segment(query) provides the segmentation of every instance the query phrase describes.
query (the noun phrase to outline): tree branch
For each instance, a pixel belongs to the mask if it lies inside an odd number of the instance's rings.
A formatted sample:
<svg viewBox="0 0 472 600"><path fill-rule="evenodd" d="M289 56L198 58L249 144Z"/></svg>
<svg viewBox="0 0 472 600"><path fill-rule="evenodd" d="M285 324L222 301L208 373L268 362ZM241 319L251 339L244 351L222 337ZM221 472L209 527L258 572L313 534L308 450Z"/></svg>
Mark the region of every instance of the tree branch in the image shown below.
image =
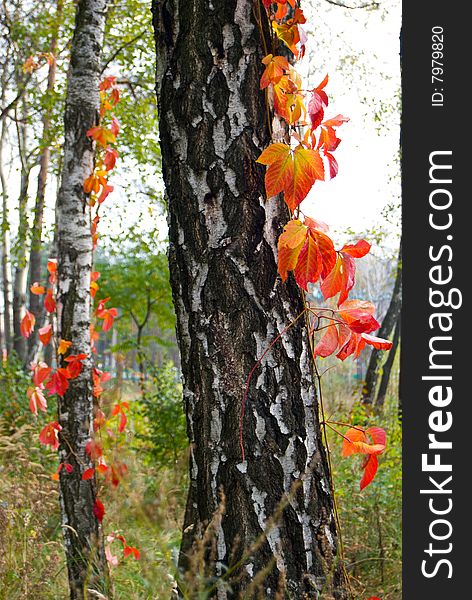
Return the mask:
<svg viewBox="0 0 472 600"><path fill-rule="evenodd" d="M380 4L377 2L371 2L362 4L357 6L347 5L342 2L338 2L337 0L324 0L328 3L338 7L351 10L362 9L375 9L379 8Z"/></svg>

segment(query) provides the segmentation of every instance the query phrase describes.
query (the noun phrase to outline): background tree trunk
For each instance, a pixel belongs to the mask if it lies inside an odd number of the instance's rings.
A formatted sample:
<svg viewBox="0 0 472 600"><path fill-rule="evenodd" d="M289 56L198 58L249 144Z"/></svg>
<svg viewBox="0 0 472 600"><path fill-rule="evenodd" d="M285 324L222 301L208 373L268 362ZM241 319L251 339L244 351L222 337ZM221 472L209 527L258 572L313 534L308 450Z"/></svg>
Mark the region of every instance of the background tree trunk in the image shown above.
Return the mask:
<svg viewBox="0 0 472 600"><path fill-rule="evenodd" d="M192 546L219 506L221 490L225 496L224 509L214 525L214 549L206 554L207 576L222 576L225 565L235 565L267 528L268 522L295 481L311 470L261 543L231 578L231 590L219 583L211 597L222 599L254 596L246 590L256 574L266 570L259 593L265 598L275 598L280 587L283 597L315 598L333 588L337 599L347 596L337 560L338 547L326 456L321 440L317 400L313 383L307 338L302 326L293 327L273 349L251 381L244 423L246 459L243 463L238 440L239 418L246 379L253 366L272 341L304 308L295 283L282 284L276 272L276 239L289 216L282 199L264 200L264 169L254 161L271 141L264 93L259 90L264 45L256 21L259 3L248 0L154 0L153 8L157 47L159 116L163 170L169 210L169 259L182 365L190 451L190 483L180 561L182 570L192 569ZM263 15L263 26L268 40L268 23Z"/></svg>
<svg viewBox="0 0 472 600"><path fill-rule="evenodd" d="M400 245L394 286L390 303L379 330L375 335L382 338L389 339L399 320L401 308L402 286L402 271L401 258L402 246L400 240ZM365 381L362 391L361 400L363 404L373 405L378 381L380 366L385 353L380 350L372 349L366 374Z"/></svg>
<svg viewBox="0 0 472 600"><path fill-rule="evenodd" d="M5 346L8 354L12 350L13 344L12 315L12 286L11 267L10 244L10 232L8 214L8 192L5 174L3 168L3 152L5 143L6 131L6 123L2 119L0 134L0 182L2 190L2 208L1 231L1 248L2 270L3 306L3 334Z"/></svg>
<svg viewBox="0 0 472 600"><path fill-rule="evenodd" d="M26 294L28 263L28 191L31 166L28 155L28 143L27 112L25 99L23 97L23 115L19 118L16 108L15 113L18 152L21 168L20 191L18 201L18 233L13 253L15 265L13 283L13 326L14 340L13 347L20 361L24 364L26 359L26 342L21 333L20 327L26 308ZM22 84L21 78L17 84L19 88Z"/></svg>
<svg viewBox="0 0 472 600"><path fill-rule="evenodd" d="M41 145L37 190L31 240L31 246L29 276L30 287L34 282L40 282L42 274L42 232L45 196L50 157L50 151L51 107L49 103L44 109L42 121L42 147ZM43 324L45 317L41 296L29 293L29 309L35 316L39 324L28 339L27 364L36 360L40 345L38 331L39 327ZM63 13L63 0L58 0L56 14L51 35L50 52L55 56L57 52L59 30ZM56 73L56 60L49 65L46 93L48 100L54 90Z"/></svg>
<svg viewBox="0 0 472 600"><path fill-rule="evenodd" d="M399 343L401 327L399 318L396 323L395 330L392 342L392 346L389 352L386 360L383 366L381 379L375 405L376 409L381 409L384 405L391 373Z"/></svg>
<svg viewBox="0 0 472 600"><path fill-rule="evenodd" d="M98 122L100 57L103 41L107 0L79 0L77 10L66 101L64 158L57 206L58 276L58 337L72 341L71 353L86 353L90 357L83 361L82 373L70 383L70 387L59 401L59 422L62 426L60 452L61 461L73 464L73 473L64 475L66 469L61 470L60 489L62 520L71 595L72 600L97 597L86 592L86 588L96 590L110 598L110 584L104 551L101 527L93 511L97 490L95 479L82 481L83 471L93 465L84 447L93 434L92 365L90 339L92 248L90 213L88 199L83 190L83 182L92 171L94 153L92 143L86 135L87 130Z"/></svg>

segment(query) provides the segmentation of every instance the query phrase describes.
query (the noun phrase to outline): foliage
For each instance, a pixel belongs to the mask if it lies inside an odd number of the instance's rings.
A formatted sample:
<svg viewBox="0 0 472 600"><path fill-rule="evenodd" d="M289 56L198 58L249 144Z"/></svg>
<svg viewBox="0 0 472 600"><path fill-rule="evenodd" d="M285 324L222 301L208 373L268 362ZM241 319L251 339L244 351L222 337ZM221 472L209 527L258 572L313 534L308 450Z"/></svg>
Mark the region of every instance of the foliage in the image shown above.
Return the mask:
<svg viewBox="0 0 472 600"><path fill-rule="evenodd" d="M391 348L392 342L370 335L381 326L374 317L375 306L370 302L349 298L349 292L354 288L356 267L354 259L363 258L370 250L370 244L364 240L344 245L337 251L325 224L304 215L299 207L317 180L333 179L338 173L338 165L333 155L341 140L337 136L337 128L350 119L340 115L324 120L329 101L325 88L328 83L328 75L311 91L307 102L302 78L283 56L276 56L280 40L297 58L304 55L306 36L301 26L307 21L295 0L290 2L293 13L288 9L287 2L274 2L268 0L263 3L275 33L271 40L271 52L261 60L265 66L259 88L273 91L275 113L286 122L295 144L275 142L263 151L256 161L268 167L265 174L266 197L273 198L282 193L291 217L278 241L278 271L284 282L292 270L296 282L303 292L308 292L308 285L320 282L321 294L325 301L338 295L336 306L321 307L310 304L303 295L307 323L321 403L322 426L326 435L326 426L350 427L342 422L325 421L322 403L321 377L316 366L316 357L325 358L333 354L342 361L352 355L357 359L367 344L384 351ZM371 427L367 429L349 429L346 435L336 430L344 440L344 456L359 452L367 454L361 486L361 490L372 482L377 470L377 455L385 450L386 438L383 429ZM247 381L240 421L240 442L243 459L242 426L246 396L253 369ZM318 331L323 331L321 339L316 337ZM290 327L299 319L300 315L288 326ZM370 437L374 444L367 443Z"/></svg>
<svg viewBox="0 0 472 600"><path fill-rule="evenodd" d="M114 305L120 310L120 318L115 322L119 336L119 342L116 348L119 352L137 348L138 342L142 349L154 342L166 344L171 343L175 322L168 271L167 257L156 244L149 244L143 240L131 240L124 254L98 257L97 268L101 274L100 281L101 290L105 296L113 298ZM136 339L137 331L143 325L143 330L139 340Z"/></svg>
<svg viewBox="0 0 472 600"><path fill-rule="evenodd" d="M399 600L401 596L401 544L402 444L401 424L398 419L397 411L398 401L397 395L391 392L382 417L389 441L388 447L381 458L381 467L375 481L368 490L361 492L358 486L358 465L345 460L340 455L339 451L335 450L332 456L333 473L336 489L336 496L343 532L347 568L351 575L351 580L360 597L365 597L365 593L374 589L383 600ZM368 421L369 415L364 406L358 405L351 409L345 404L337 409L341 410L340 418L362 426ZM336 434L330 432L329 441L333 442Z"/></svg>
<svg viewBox="0 0 472 600"><path fill-rule="evenodd" d="M160 468L165 467L171 467L181 460L188 443L186 431L185 415L182 404L182 388L178 380L177 370L169 360L161 366L150 368L148 372L151 378L150 391L142 402L141 412L144 419L144 431L137 436L144 442L144 448L147 454L149 463L156 465Z"/></svg>
<svg viewBox="0 0 472 600"><path fill-rule="evenodd" d="M27 390L30 384L30 377L25 371L20 361L13 356L10 356L8 361L4 361L0 362L0 413L2 420L2 424L7 431L20 426L30 421L30 411L28 407L27 394Z"/></svg>

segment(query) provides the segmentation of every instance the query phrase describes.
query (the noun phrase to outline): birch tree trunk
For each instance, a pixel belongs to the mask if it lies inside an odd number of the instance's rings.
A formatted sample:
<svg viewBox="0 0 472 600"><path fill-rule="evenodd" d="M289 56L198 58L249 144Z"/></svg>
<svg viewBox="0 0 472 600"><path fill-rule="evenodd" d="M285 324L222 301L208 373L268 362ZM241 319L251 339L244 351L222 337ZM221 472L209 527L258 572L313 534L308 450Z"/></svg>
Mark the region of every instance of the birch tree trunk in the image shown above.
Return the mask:
<svg viewBox="0 0 472 600"><path fill-rule="evenodd" d="M26 123L27 117L26 103L23 98L23 112L22 117L18 118L18 111L15 110L16 127L17 131L18 153L21 165L20 191L18 201L18 232L13 254L15 265L13 283L13 330L14 338L13 347L20 361L24 364L26 359L26 342L21 333L20 327L26 308L26 293L28 266L28 189L31 169L32 165L28 159L28 132Z"/></svg>
<svg viewBox="0 0 472 600"><path fill-rule="evenodd" d="M302 298L293 281L282 284L277 274L277 238L289 216L282 200L264 198L264 168L254 162L271 141L265 97L259 88L264 53L260 30L255 22L259 3L251 0L153 0L153 11L157 46L159 118L163 169L169 213L169 260L183 375L188 434L190 441L190 483L179 566L188 573L195 566L194 549L206 524L213 520L214 534L205 555L206 577L221 577L227 566L234 566L249 552L227 581L215 584L211 598L311 598L348 597L338 558L338 546L326 455L321 440L317 398L311 374L308 341L302 326L294 326L273 348L251 381L244 422L245 462L242 458L238 437L241 406L247 375L276 336L303 310ZM280 506L298 480L299 486L282 511ZM262 15L265 34L269 40L268 22ZM222 492L226 500L216 518ZM273 514L279 512L272 525L268 524Z"/></svg>
<svg viewBox="0 0 472 600"><path fill-rule="evenodd" d="M2 193L1 243L2 280L3 294L3 334L5 346L7 353L11 352L13 345L12 314L12 285L11 268L10 245L10 232L8 214L8 191L6 179L3 167L3 156L6 131L6 123L4 119L1 124L0 139L0 181Z"/></svg>
<svg viewBox="0 0 472 600"><path fill-rule="evenodd" d="M81 374L73 380L63 398L59 399L59 422L62 427L60 451L61 460L73 464L73 472L64 476L65 469L61 470L60 491L63 530L70 587L71 600L98 597L88 590L98 591L110 599L110 583L104 551L101 527L93 511L97 488L95 480L82 481L83 471L93 465L84 447L93 434L92 362L90 345L92 246L90 214L88 199L83 190L83 182L93 169L94 149L86 134L87 130L98 122L99 100L98 90L101 52L103 41L107 0L78 0L66 100L64 157L57 206L58 278L58 336L73 343L71 353L87 353L90 357L84 361Z"/></svg>
<svg viewBox="0 0 472 600"><path fill-rule="evenodd" d="M42 233L46 186L50 159L50 149L51 109L48 104L44 110L42 121L42 145L40 155L40 160L33 226L32 230L29 277L30 286L41 279L42 253ZM55 56L57 51L59 30L63 13L63 0L58 0L56 13L49 50L51 54ZM36 317L37 322L42 324L45 318L41 297L30 292L29 297L29 309ZM27 364L36 360L40 345L38 331L39 327L36 328L28 339L27 358ZM48 97L54 90L56 74L56 63L54 59L49 66L46 93Z"/></svg>

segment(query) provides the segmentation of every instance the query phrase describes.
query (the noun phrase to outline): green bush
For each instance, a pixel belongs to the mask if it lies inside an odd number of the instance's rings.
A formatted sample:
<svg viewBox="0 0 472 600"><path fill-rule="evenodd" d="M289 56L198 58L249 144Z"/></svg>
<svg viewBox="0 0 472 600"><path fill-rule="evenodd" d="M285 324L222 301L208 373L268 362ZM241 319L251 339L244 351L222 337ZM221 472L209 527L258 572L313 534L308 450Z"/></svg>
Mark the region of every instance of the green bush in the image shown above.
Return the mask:
<svg viewBox="0 0 472 600"><path fill-rule="evenodd" d="M8 360L0 362L0 414L5 427L15 429L27 422L31 422L31 413L29 409L29 402L27 396L27 390L31 383L31 377L30 373L25 371L20 362L14 356L10 356Z"/></svg>
<svg viewBox="0 0 472 600"><path fill-rule="evenodd" d="M151 381L149 386L150 390L145 399L140 401L141 407L140 412L143 418L142 431L137 433L137 438L144 442L143 448L156 467L169 467L175 465L182 457L188 445L186 431L186 426L182 398L182 389L177 370L170 360L157 367L151 366L148 371Z"/></svg>

